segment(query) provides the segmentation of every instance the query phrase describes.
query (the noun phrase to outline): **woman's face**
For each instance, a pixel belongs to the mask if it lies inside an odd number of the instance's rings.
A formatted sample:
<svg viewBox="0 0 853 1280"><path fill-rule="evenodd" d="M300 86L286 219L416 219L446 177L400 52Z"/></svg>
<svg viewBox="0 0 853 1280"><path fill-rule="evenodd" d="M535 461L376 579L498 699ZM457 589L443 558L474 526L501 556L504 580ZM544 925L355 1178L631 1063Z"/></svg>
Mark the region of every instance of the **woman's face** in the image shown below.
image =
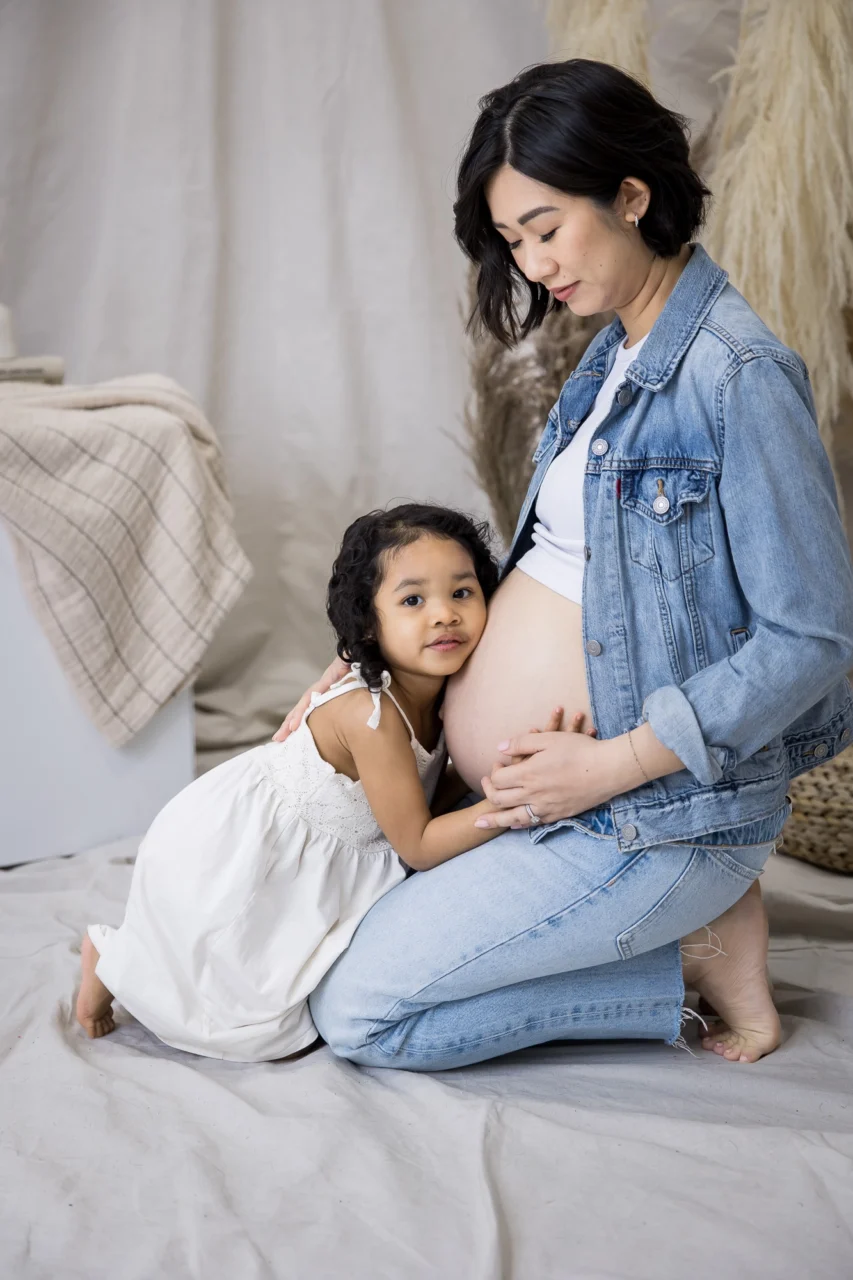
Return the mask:
<svg viewBox="0 0 853 1280"><path fill-rule="evenodd" d="M639 180L625 179L612 211L600 208L588 198L568 195L519 173L507 164L497 171L486 187L486 197L495 227L510 246L516 265L529 281L542 284L579 316L586 316L624 308L637 296L648 274L653 256L633 222L635 212L641 217L648 207L649 189Z"/></svg>

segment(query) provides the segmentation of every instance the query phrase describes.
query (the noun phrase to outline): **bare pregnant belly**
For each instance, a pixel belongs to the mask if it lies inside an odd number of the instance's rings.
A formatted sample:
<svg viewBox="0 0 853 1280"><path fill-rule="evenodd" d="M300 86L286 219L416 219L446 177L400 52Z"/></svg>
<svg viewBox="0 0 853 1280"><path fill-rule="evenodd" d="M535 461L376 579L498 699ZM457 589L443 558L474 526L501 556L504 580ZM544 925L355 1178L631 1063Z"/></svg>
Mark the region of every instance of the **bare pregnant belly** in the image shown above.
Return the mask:
<svg viewBox="0 0 853 1280"><path fill-rule="evenodd" d="M449 753L457 770L473 790L481 791L480 778L492 771L498 742L536 726L543 728L554 706L563 705L567 718L580 709L586 713L585 729L592 725L586 679L582 632L582 608L514 568L490 601L487 625L479 645L461 671L449 681L444 704L444 724Z"/></svg>

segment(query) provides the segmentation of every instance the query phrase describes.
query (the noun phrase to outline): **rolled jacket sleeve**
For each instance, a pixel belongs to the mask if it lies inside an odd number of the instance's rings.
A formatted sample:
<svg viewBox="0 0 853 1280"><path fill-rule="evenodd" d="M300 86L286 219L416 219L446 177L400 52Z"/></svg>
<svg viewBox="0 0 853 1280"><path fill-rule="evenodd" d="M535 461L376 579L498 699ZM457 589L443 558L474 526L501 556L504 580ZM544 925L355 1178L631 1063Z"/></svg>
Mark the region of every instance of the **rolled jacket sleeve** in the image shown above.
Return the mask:
<svg viewBox="0 0 853 1280"><path fill-rule="evenodd" d="M766 355L749 357L729 378L720 397L719 419L723 456L719 493L729 546L739 585L752 613L751 637L736 653L704 668L679 685L658 687L643 702L642 719L650 722L657 739L675 753L702 784L712 784L757 751L824 696L847 671L853 660L853 574L848 543L839 512L833 473L817 430L808 378L791 362Z"/></svg>

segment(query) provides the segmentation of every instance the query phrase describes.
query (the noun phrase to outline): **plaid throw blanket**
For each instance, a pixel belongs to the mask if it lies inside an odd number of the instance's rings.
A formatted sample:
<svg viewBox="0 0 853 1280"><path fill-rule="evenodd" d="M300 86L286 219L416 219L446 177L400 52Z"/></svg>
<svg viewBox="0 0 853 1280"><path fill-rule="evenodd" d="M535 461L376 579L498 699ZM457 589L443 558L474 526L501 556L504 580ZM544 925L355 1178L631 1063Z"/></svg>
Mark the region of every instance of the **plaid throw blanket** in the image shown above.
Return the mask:
<svg viewBox="0 0 853 1280"><path fill-rule="evenodd" d="M141 729L161 705L193 679L212 636L251 576L251 568L235 537L218 443L213 429L187 393L170 379L153 374L84 386L0 385L0 517L13 535L22 578L33 609L92 720L117 747Z"/></svg>

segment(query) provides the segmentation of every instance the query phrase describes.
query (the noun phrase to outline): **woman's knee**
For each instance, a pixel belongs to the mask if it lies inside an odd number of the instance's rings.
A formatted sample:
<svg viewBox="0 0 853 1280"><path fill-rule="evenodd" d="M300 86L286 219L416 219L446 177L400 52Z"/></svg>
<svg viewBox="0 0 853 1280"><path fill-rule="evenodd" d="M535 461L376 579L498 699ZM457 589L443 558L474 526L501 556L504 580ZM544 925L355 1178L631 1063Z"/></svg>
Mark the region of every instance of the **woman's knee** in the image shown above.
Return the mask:
<svg viewBox="0 0 853 1280"><path fill-rule="evenodd" d="M317 1030L336 1056L359 1062L359 1055L370 1042L372 1028L376 1020L376 1002L381 999L379 992L368 992L363 970L351 962L350 954L345 952L326 975L309 998L309 1008Z"/></svg>

